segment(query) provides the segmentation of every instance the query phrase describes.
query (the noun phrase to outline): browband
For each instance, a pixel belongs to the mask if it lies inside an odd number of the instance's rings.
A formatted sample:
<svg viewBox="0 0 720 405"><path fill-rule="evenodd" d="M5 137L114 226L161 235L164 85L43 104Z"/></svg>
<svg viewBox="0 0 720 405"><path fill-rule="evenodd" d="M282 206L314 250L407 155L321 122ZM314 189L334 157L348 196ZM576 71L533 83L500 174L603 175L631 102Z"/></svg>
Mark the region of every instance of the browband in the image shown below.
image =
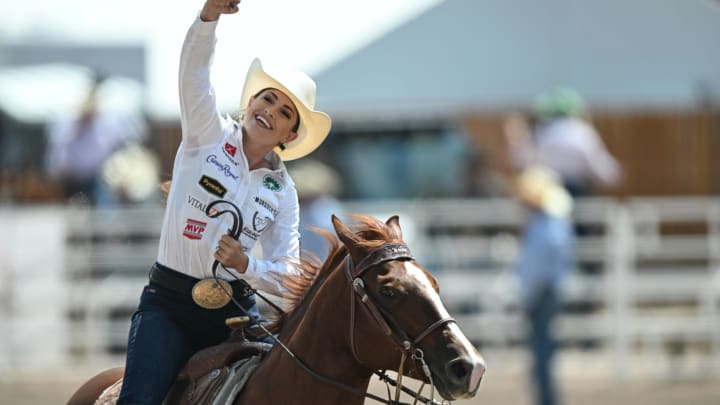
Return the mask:
<svg viewBox="0 0 720 405"><path fill-rule="evenodd" d="M403 259L410 260L414 260L410 250L406 245L399 243L387 243L373 250L352 269L352 279L359 277L368 269L387 261Z"/></svg>

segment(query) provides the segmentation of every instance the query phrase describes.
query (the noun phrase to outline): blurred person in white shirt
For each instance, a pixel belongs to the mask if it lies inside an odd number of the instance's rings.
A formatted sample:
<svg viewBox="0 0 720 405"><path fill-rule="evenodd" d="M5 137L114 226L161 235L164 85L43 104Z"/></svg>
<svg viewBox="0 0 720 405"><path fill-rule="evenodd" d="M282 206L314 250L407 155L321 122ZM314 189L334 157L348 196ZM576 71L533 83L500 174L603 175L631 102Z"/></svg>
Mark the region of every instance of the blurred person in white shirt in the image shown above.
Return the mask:
<svg viewBox="0 0 720 405"><path fill-rule="evenodd" d="M621 178L621 168L615 158L611 155L594 127L584 118L587 114L585 104L580 96L573 90L565 88L557 88L541 95L535 100L532 119L528 122L516 115L509 117L505 124L505 133L508 144L510 163L518 172L535 165L546 167L559 175L565 188L576 198L586 196L593 192L594 187L609 187L617 185Z"/></svg>
<svg viewBox="0 0 720 405"><path fill-rule="evenodd" d="M130 114L103 109L100 102L100 94L106 77L96 73L85 100L76 115L64 116L52 122L48 129L48 149L46 159L46 170L49 176L60 184L64 198L69 201L83 202L98 204L112 199L110 192L102 181L103 165L113 154L128 144L139 142L146 136L146 126L143 120Z"/></svg>

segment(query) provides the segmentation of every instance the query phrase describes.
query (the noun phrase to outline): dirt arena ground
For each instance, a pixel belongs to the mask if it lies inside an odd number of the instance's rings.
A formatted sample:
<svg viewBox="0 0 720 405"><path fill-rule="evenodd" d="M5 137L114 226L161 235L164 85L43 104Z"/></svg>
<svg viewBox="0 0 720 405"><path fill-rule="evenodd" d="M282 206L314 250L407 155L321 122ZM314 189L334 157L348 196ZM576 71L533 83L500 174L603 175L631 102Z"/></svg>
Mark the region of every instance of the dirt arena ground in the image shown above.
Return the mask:
<svg viewBox="0 0 720 405"><path fill-rule="evenodd" d="M617 384L606 381L594 381L585 379L581 381L563 381L564 400L567 405L642 405L646 404L659 405L717 405L720 401L720 380L707 380L675 382L671 384L657 381L649 381ZM72 392L82 382L80 376L56 376L51 378L46 374L36 373L32 375L23 375L0 382L0 403L10 405L41 405L64 404ZM453 402L459 405L463 404L472 405L521 405L530 404L530 398L526 385L521 381L507 376L503 378L487 378L475 399ZM382 388L374 381L372 392L383 393ZM368 400L367 404L377 403Z"/></svg>
<svg viewBox="0 0 720 405"><path fill-rule="evenodd" d="M705 372L700 368L686 370L681 374L671 374L667 363L661 360L650 364L651 372L646 369L640 373L635 366L633 372L623 378L613 376L611 363L604 359L580 355L576 356L566 356L559 361L558 368L559 385L565 405L720 405L720 379L716 372ZM0 373L0 405L45 405L64 404L74 390L97 369L83 366L66 370L20 371ZM489 370L475 399L453 402L459 405L532 405L532 399L525 371L526 359L518 355L487 356ZM385 387L373 378L370 391L385 396ZM417 381L410 381L409 386L418 387ZM374 400L365 404L375 404Z"/></svg>

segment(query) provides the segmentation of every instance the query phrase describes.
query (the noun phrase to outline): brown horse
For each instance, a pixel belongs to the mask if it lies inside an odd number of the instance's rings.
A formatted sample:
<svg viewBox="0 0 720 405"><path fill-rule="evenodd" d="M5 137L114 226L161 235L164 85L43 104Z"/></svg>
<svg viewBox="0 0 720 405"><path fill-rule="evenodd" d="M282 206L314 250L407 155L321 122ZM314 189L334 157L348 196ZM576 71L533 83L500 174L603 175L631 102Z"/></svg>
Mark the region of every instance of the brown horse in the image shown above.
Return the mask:
<svg viewBox="0 0 720 405"><path fill-rule="evenodd" d="M305 279L289 287L303 292L302 296L276 325L279 341L263 359L232 404L363 404L366 396L387 403L396 403L366 393L371 376L378 370L393 370L428 383L446 400L469 398L475 395L485 369L483 359L454 322L439 299L437 281L415 261L403 241L398 216L393 216L384 223L369 217L357 216L358 222L354 233L333 215L333 224L339 240L331 239L332 251L323 265L305 262L301 265ZM93 377L74 394L67 405L90 405L105 388L122 376L122 369L112 369Z"/></svg>

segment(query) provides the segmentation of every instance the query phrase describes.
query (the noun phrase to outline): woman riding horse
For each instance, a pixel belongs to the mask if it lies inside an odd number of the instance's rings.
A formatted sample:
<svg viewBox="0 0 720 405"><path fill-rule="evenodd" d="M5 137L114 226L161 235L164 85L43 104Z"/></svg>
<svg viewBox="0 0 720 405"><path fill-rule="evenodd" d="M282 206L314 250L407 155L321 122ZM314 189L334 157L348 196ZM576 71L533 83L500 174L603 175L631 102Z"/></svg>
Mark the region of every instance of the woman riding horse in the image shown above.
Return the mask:
<svg viewBox="0 0 720 405"><path fill-rule="evenodd" d="M301 267L304 277L290 287L302 298L293 304L291 310L274 326L279 329L278 342L263 358L245 385L234 390L237 395L228 402L234 404L340 404L361 405L367 397L386 404L398 404L401 387L397 389L394 399L384 399L366 392L371 376L381 370L396 370L399 377L405 375L420 379L431 386L430 398L423 399L423 403L434 403L432 394L436 389L446 400L474 397L485 369L484 361L448 314L440 299L436 280L417 262L403 241L398 218L394 216L384 223L368 217L360 217L354 233L333 215L333 225L341 243L334 239L329 257L322 266L304 262ZM77 391L68 405L91 405L102 391L122 374L117 371L98 374Z"/></svg>
<svg viewBox="0 0 720 405"><path fill-rule="evenodd" d="M172 185L168 187L167 205L160 238L157 261L150 271L150 282L143 290L137 311L132 315L123 387L118 404L160 404L180 369L195 351L224 341L228 336L225 318L242 315L222 290L233 289L233 295L251 314L254 319L246 333L250 339L272 341L257 331L260 316L252 293L233 279L237 277L251 282L253 286L276 295L288 294L282 280L295 272L292 262L299 257L299 213L297 192L283 162L305 156L318 147L329 133L331 122L326 114L314 110L316 84L307 75L297 72L268 74L257 59L251 63L242 92L239 118L222 117L217 108L214 90L210 82L210 67L216 41L215 31L220 15L237 13L239 0L207 0L188 32L181 53L179 74L182 139L175 158ZM204 211L212 201L223 198L239 206L246 223L237 240L227 233L228 217L207 218ZM218 273L219 282L209 272L215 259L230 271ZM258 240L262 246L263 260L255 259L248 254Z"/></svg>

